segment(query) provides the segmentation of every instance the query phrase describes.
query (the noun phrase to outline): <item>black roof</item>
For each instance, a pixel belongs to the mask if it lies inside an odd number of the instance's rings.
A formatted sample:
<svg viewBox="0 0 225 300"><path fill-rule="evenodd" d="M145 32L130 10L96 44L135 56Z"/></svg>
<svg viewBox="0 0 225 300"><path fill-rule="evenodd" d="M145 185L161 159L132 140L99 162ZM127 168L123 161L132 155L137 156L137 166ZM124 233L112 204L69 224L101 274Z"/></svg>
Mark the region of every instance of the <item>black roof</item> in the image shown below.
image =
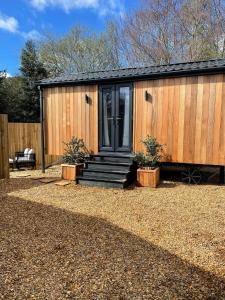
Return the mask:
<svg viewBox="0 0 225 300"><path fill-rule="evenodd" d="M197 61L181 63L177 63L165 65L161 65L144 67L133 68L115 69L113 70L77 73L68 75L64 75L53 78L47 78L36 83L39 85L57 85L89 83L103 82L112 81L119 81L149 78L157 78L171 76L192 75L202 73L214 73L225 72L225 59L211 59L213 60Z"/></svg>

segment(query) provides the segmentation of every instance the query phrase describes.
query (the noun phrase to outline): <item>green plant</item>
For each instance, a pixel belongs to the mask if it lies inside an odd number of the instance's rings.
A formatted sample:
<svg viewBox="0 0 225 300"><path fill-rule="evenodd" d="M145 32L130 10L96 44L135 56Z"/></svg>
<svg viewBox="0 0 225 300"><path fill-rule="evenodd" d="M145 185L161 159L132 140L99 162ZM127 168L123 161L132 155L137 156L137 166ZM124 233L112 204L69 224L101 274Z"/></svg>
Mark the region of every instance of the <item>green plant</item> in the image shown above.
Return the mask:
<svg viewBox="0 0 225 300"><path fill-rule="evenodd" d="M160 160L162 156L163 145L159 144L156 138L149 135L147 135L147 137L141 142L145 145L146 149L146 156L143 152L139 152L135 154L135 161L137 162L138 166L142 168L145 167L155 168Z"/></svg>
<svg viewBox="0 0 225 300"><path fill-rule="evenodd" d="M65 143L64 142L65 146L63 158L64 162L71 164L83 163L85 160L89 155L88 151L83 140L76 137L72 137L72 138L69 142Z"/></svg>
<svg viewBox="0 0 225 300"><path fill-rule="evenodd" d="M134 159L137 163L138 166L142 168L143 167L147 165L148 163L147 158L143 152L139 152L135 153L135 155Z"/></svg>

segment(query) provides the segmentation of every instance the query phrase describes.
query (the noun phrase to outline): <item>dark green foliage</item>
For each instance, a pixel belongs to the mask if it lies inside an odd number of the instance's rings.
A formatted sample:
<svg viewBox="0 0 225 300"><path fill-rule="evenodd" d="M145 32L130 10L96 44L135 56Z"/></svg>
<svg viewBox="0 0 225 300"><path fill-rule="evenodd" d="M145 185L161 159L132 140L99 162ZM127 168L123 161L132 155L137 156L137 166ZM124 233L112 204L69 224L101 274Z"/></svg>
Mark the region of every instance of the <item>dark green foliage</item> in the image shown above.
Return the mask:
<svg viewBox="0 0 225 300"><path fill-rule="evenodd" d="M2 88L4 95L3 102L4 100L5 106L3 105L5 108L4 113L8 113L8 118L10 122L18 122L22 120L23 120L24 112L22 109L22 107L21 103L23 103L24 98L23 85L23 81L21 77L19 76L15 76L17 77L13 77L5 78L2 84ZM2 103L0 99L0 101L1 105ZM2 104L1 106L2 109Z"/></svg>
<svg viewBox="0 0 225 300"><path fill-rule="evenodd" d="M6 91L4 87L4 83L6 78L6 72L4 71L0 71L0 113L7 113L8 108L8 104L6 98Z"/></svg>
<svg viewBox="0 0 225 300"><path fill-rule="evenodd" d="M39 60L34 42L32 40L28 40L25 45L26 46L22 49L21 58L21 65L20 70L23 77L30 80L31 84L33 80L39 80L46 76L47 76L46 70L45 69L42 64Z"/></svg>
<svg viewBox="0 0 225 300"><path fill-rule="evenodd" d="M137 163L139 167L148 167L153 168L157 167L157 166L159 162L162 157L163 145L162 145L158 143L156 138L148 135L147 136L142 142L145 145L146 149L146 156L143 152L139 152L135 154L135 160Z"/></svg>
<svg viewBox="0 0 225 300"><path fill-rule="evenodd" d="M0 113L7 113L9 117L9 121L14 122L39 122L40 109L39 104L39 93L35 84L37 81L47 77L47 73L42 64L39 60L36 49L35 44L31 41L27 41L24 48L21 54L21 67L20 69L22 75L18 76L6 78L6 72L0 72Z"/></svg>
<svg viewBox="0 0 225 300"><path fill-rule="evenodd" d="M161 151L162 151L162 147L163 147L162 145L158 143L156 138L149 135L148 134L144 141L143 139L143 144L145 145L147 153L152 157L158 156ZM161 157L160 155L159 160Z"/></svg>
<svg viewBox="0 0 225 300"><path fill-rule="evenodd" d="M83 139L75 138L77 137L72 137L72 138L68 143L64 143L66 147L65 148L64 152L63 159L66 163L71 164L83 163L85 160L89 155L88 151L84 143Z"/></svg>
<svg viewBox="0 0 225 300"><path fill-rule="evenodd" d="M148 161L146 155L142 152L137 152L136 154L135 152L135 156L134 160L137 162L138 166L142 168L146 166L147 164L148 166Z"/></svg>
<svg viewBox="0 0 225 300"><path fill-rule="evenodd" d="M39 94L37 89L35 85L36 81L40 80L47 77L47 73L43 65L39 60L37 54L34 42L30 40L26 42L24 49L22 49L21 60L21 67L20 69L21 73L21 77L23 81L22 86L23 84L23 101L19 101L20 103L20 110L22 114L19 121L28 122L39 122L40 109L39 100Z"/></svg>

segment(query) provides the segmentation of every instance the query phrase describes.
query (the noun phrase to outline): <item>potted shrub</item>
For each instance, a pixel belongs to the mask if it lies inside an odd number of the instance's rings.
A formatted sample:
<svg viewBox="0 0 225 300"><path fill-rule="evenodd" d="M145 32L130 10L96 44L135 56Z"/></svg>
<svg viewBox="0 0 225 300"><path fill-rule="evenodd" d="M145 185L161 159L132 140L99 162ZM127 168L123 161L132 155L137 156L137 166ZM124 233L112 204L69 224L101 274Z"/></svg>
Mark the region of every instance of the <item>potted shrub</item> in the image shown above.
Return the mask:
<svg viewBox="0 0 225 300"><path fill-rule="evenodd" d="M157 142L156 138L148 135L144 141L142 141L146 148L146 154L142 153L144 152L139 152L135 154L135 162L136 160L138 166L137 175L137 182L139 186L149 187L153 187L155 188L159 184L160 178L160 173L159 162L162 156L162 152L163 146Z"/></svg>
<svg viewBox="0 0 225 300"><path fill-rule="evenodd" d="M88 151L85 145L83 140L75 137L71 137L73 138L67 143L63 143L65 144L65 149L63 157L63 161L66 162L60 166L62 166L62 179L69 180L76 180L76 177L80 175L84 166L85 161L89 155Z"/></svg>

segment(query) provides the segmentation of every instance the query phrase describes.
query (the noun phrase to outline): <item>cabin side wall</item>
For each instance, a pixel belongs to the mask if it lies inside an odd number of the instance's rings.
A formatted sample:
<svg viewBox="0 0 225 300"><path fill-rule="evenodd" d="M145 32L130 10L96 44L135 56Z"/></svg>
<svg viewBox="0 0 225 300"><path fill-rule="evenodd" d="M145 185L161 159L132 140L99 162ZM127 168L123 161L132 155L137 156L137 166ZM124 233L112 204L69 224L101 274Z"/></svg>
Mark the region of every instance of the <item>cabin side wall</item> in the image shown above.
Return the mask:
<svg viewBox="0 0 225 300"><path fill-rule="evenodd" d="M64 151L65 145L62 143L69 141L72 136L78 137L83 139L89 151L96 153L98 150L98 100L97 85L90 85L86 86L53 87L45 88L43 95L44 101L45 143L45 148L46 154L57 155L62 155ZM89 97L91 103L86 103L85 98L86 93Z"/></svg>
<svg viewBox="0 0 225 300"><path fill-rule="evenodd" d="M134 87L134 122L133 147L135 152L145 150L141 142L148 134L156 137L159 142L165 145L165 155L164 160L173 162L218 165L225 165L225 82L224 74L210 75L162 79L135 82ZM145 90L150 94L148 101L145 100Z"/></svg>
<svg viewBox="0 0 225 300"><path fill-rule="evenodd" d="M225 75L220 74L216 75L210 75L196 76L140 81L134 82L134 89L133 138L133 152L144 150L141 141L149 134L156 137L160 143L165 144L165 155L164 160L171 162L217 165L225 165ZM72 136L83 138L89 150L94 153L98 153L98 89L97 85L88 85L84 86L58 87L44 88L44 105L45 127L46 154L55 155L62 155L64 150L64 142L68 141ZM89 96L91 100L89 104L85 102L85 93ZM145 99L145 91L147 90L150 96L147 102Z"/></svg>

